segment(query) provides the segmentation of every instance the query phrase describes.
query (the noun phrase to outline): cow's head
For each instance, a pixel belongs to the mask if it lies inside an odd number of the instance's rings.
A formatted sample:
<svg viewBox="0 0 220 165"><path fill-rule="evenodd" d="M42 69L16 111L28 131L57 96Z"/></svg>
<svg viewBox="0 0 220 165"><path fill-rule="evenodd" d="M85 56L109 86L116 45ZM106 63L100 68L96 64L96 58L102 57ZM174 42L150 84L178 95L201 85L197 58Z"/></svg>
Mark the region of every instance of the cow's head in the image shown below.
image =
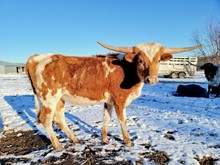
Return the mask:
<svg viewBox="0 0 220 165"><path fill-rule="evenodd" d="M136 63L137 73L140 79L144 82L148 84L156 84L158 81L158 75L159 65L160 61L164 62L169 60L172 58L172 54L177 53L193 50L202 46L198 46L183 48L167 48L159 44L155 43L142 43L132 47L119 47L111 46L98 42L100 45L108 49L123 53L125 53L124 59L132 63Z"/></svg>
<svg viewBox="0 0 220 165"><path fill-rule="evenodd" d="M217 72L218 68L218 67L211 63L206 63L199 68L204 70L204 72L205 76L208 81L212 81L214 78Z"/></svg>

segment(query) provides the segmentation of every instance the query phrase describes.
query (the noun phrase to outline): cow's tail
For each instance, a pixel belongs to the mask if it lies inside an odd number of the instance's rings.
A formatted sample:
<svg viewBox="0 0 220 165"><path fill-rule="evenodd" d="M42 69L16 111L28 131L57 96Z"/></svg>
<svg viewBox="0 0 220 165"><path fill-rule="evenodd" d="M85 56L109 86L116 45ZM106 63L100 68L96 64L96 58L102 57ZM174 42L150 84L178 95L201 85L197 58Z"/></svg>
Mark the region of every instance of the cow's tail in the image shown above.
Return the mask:
<svg viewBox="0 0 220 165"><path fill-rule="evenodd" d="M25 70L27 75L30 81L32 89L33 89L34 97L35 104L36 108L36 114L39 120L39 116L41 109L41 107L39 99L37 95L36 90L34 86L33 81L30 75L30 69L29 71L28 61L25 68Z"/></svg>

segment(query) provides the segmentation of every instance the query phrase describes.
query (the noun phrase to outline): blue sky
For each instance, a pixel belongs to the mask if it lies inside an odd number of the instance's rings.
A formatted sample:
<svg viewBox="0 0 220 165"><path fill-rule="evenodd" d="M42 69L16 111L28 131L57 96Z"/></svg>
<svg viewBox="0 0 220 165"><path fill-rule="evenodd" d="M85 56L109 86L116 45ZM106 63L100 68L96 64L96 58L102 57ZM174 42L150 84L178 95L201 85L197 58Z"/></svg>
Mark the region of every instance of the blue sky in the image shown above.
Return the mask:
<svg viewBox="0 0 220 165"><path fill-rule="evenodd" d="M192 45L191 38L193 31L205 25L205 22L211 17L220 17L220 0L109 0L107 1L101 0L20 0L0 0L0 61L17 62L26 62L27 58L31 55L39 53L43 54L48 53L59 53L69 55L94 55L94 54L108 51L95 42L100 41L110 45L121 46L133 46L139 43L148 42L156 42L168 47L183 47Z"/></svg>

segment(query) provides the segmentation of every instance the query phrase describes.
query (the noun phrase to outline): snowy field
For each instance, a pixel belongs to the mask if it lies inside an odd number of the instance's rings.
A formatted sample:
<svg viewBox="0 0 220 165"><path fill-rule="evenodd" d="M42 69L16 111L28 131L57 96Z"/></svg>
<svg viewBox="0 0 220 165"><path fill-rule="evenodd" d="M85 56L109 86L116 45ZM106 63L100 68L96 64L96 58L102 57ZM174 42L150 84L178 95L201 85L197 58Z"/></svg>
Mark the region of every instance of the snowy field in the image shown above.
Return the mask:
<svg viewBox="0 0 220 165"><path fill-rule="evenodd" d="M61 155L65 154L76 155L85 151L90 145L90 150L92 150L97 154L106 158L105 164L113 164L122 161L126 164L127 161L131 164L156 164L153 160L146 156L147 153L154 153L158 151L166 153L169 159L167 164L172 165L184 164L189 165L196 165L203 164L199 160L207 158L213 159L213 164L220 164L220 98L210 97L212 98L200 98L178 97L173 96L173 92L175 92L178 85L193 83L208 88L203 73L197 73L196 78L178 79L167 79L161 78L158 84L153 86L145 85L142 92L142 96L131 103L127 108L127 127L134 146L130 148L125 147L122 140L121 130L115 113L113 113L112 119L109 125L109 132L111 140L109 144L102 144L101 139L101 130L103 122L103 104L82 107L66 104L66 119L69 126L80 140L85 141L78 144L73 144L55 125L54 128L60 141L66 150L61 152L54 151L51 144L44 149L33 151L29 153L19 155L0 153L0 160L4 160L17 159L17 163L23 164L38 163L53 157L61 158L57 161L63 162ZM32 91L28 79L25 75L0 75L0 138L4 138L8 132L32 130L43 136L45 132L41 124L37 123L37 118L35 114L35 109ZM21 132L17 137L21 136Z"/></svg>

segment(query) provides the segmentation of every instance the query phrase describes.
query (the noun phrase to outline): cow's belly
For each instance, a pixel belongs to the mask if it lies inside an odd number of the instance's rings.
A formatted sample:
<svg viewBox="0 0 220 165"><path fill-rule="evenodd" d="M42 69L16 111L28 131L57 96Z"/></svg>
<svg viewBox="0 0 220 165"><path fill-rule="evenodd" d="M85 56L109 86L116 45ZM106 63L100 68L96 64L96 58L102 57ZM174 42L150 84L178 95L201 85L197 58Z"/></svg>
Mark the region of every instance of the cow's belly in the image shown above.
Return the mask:
<svg viewBox="0 0 220 165"><path fill-rule="evenodd" d="M98 100L94 100L87 97L80 96L74 95L68 94L70 93L65 93L62 98L63 100L71 103L75 105L79 105L83 106L92 105L102 102L110 103L110 96L108 92L105 92L105 93L102 99Z"/></svg>

